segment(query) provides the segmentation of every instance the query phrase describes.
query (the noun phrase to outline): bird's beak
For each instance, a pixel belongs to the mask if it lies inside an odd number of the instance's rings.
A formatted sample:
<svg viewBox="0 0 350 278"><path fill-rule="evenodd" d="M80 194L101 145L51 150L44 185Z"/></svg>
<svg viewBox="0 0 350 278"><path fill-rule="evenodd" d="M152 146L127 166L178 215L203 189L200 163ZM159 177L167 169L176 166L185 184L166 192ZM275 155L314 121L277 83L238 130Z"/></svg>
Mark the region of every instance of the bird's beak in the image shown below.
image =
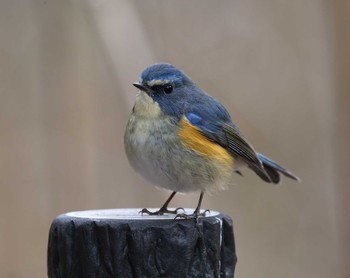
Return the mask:
<svg viewBox="0 0 350 278"><path fill-rule="evenodd" d="M134 86L142 91L147 92L149 91L149 89L143 85L137 82L134 82L133 84Z"/></svg>

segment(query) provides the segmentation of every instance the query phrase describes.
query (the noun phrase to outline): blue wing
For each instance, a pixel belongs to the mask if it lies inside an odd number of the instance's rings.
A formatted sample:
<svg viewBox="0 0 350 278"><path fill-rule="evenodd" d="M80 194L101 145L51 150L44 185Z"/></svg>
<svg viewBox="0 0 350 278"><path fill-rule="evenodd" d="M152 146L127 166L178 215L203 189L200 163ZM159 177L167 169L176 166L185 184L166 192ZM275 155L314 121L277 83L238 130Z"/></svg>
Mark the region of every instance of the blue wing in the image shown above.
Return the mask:
<svg viewBox="0 0 350 278"><path fill-rule="evenodd" d="M246 140L238 129L233 123L227 111L222 106L222 109L213 109L213 106L209 111L205 111L206 109L197 110L197 113L193 112L190 112L185 115L187 119L191 124L199 129L202 133L204 135L211 140L219 144L226 149L230 151L233 156L238 157L242 160L263 179L268 182L271 182L269 175L266 172L257 154L251 144Z"/></svg>
<svg viewBox="0 0 350 278"><path fill-rule="evenodd" d="M233 156L242 160L258 175L265 181L268 182L278 183L280 180L280 173L294 180L301 181L298 177L283 167L259 153L256 152L253 147L245 138L233 122L228 112L218 101L206 94L205 94L198 98L194 95L193 99L194 103L190 107L185 115L190 124L196 127L209 139L219 144L230 152Z"/></svg>

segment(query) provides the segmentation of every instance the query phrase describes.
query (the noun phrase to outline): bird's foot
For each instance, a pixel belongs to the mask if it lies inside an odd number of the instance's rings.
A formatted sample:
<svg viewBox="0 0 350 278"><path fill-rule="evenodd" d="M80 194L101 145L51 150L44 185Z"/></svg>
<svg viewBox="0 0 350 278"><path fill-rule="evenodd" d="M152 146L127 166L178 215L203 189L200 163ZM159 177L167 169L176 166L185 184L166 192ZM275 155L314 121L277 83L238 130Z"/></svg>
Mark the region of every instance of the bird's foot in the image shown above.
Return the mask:
<svg viewBox="0 0 350 278"><path fill-rule="evenodd" d="M178 211L180 210L184 211L185 210L181 207L177 208L173 210L169 210L167 207L163 207L158 210L154 212L152 212L145 208L143 209L139 212L142 216L143 214L152 215L163 215L167 213L168 214L174 214L178 215Z"/></svg>
<svg viewBox="0 0 350 278"><path fill-rule="evenodd" d="M210 214L210 210L208 209L207 209L202 212L200 212L200 211L196 209L192 214L184 214L186 213L177 214L175 217L175 219L179 219L178 218L189 220L187 219L198 219L200 217L205 217L207 212L208 213Z"/></svg>

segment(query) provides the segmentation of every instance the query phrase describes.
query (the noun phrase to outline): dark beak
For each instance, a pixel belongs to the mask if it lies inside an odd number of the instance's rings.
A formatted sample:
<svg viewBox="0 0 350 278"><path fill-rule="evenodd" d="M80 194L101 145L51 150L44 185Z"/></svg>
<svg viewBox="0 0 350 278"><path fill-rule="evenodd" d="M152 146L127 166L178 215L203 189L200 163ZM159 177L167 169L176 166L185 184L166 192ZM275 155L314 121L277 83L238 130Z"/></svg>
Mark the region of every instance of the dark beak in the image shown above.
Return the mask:
<svg viewBox="0 0 350 278"><path fill-rule="evenodd" d="M149 89L143 85L137 82L134 82L133 84L134 86L142 91L147 92L149 91Z"/></svg>

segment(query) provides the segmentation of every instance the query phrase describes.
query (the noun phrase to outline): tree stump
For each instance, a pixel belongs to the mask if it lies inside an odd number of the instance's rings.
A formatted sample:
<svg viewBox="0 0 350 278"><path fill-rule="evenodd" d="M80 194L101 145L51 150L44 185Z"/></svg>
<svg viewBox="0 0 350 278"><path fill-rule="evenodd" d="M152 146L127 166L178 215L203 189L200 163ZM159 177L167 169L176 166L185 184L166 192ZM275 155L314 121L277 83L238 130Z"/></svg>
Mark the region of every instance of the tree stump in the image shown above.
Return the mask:
<svg viewBox="0 0 350 278"><path fill-rule="evenodd" d="M122 278L135 277L233 277L236 261L236 257L232 221L229 217L221 213L213 211L197 220L174 219L174 215L155 216L139 215L140 209L110 209L72 212L58 216L52 223L49 234L48 249L48 276L52 278L65 277L118 277ZM186 213L194 211L191 209L186 209Z"/></svg>

